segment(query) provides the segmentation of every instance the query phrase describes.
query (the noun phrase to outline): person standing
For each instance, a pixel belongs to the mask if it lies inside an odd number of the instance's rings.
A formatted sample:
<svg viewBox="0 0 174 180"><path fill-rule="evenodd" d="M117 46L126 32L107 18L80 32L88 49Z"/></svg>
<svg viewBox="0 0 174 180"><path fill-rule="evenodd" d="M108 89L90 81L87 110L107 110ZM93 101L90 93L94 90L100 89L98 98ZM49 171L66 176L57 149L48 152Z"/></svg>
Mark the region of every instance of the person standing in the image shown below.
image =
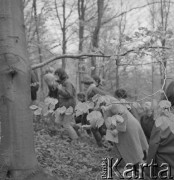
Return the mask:
<svg viewBox="0 0 174 180"><path fill-rule="evenodd" d="M72 83L71 83L67 74L64 69L60 68L59 68L57 69L56 70L54 74L56 79L56 80L58 83L57 90L58 88L58 95L57 100L58 98L58 104L56 105L56 109L59 108L63 107L63 106L67 108L72 107L74 111L74 109L76 104L76 92L75 88ZM69 136L71 139L72 140L78 139L78 136L76 131L74 127L75 123L73 118L73 114L69 115L63 114L65 115L61 115L61 122L65 130L68 132Z"/></svg>
<svg viewBox="0 0 174 180"><path fill-rule="evenodd" d="M37 70L31 70L31 85L30 83L31 91L31 99L33 102L34 104L37 99L37 92L39 89L39 80L38 75L36 71Z"/></svg>

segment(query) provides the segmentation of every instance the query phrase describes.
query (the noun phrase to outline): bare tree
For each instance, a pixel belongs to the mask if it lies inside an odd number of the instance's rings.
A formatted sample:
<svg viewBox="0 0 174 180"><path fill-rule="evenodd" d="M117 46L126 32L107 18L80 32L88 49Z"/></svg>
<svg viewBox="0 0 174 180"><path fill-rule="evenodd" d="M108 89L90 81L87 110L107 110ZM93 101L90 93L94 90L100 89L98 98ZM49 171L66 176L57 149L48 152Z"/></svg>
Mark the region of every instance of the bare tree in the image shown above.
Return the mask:
<svg viewBox="0 0 174 180"><path fill-rule="evenodd" d="M166 33L168 26L168 22L170 10L171 0L168 1L164 0L160 0L160 7L161 23L161 29L163 33L164 31L164 35L166 35ZM163 85L165 77L165 72L164 72L167 66L167 61L166 57L165 53L166 54L165 50L162 50L162 57L161 72L161 85ZM161 43L162 47L165 47L166 45L166 38L161 37L163 38L161 38ZM164 88L165 90L165 87Z"/></svg>
<svg viewBox="0 0 174 180"><path fill-rule="evenodd" d="M102 24L102 19L104 12L104 0L97 0L97 21L92 35L92 39L91 41L93 50L97 49L99 45L99 35ZM91 73L92 75L96 74L96 58L94 57L92 57L91 62L91 66L94 67L94 68Z"/></svg>
<svg viewBox="0 0 174 180"><path fill-rule="evenodd" d="M38 17L37 12L37 0L33 0L34 17L35 23L35 29L37 42L37 46L39 57L39 62L42 63L43 61L42 55L41 42L40 38L39 25ZM43 92L43 72L41 67L40 69L40 84L41 92Z"/></svg>
<svg viewBox="0 0 174 180"><path fill-rule="evenodd" d="M56 17L57 17L61 30L62 34L62 54L66 54L67 50L67 42L69 38L68 36L67 38L67 31L73 24L73 22L69 23L67 22L68 20L71 16L73 12L73 8L75 5L75 3L73 3L71 8L67 14L67 2L66 0L62 0L61 8L62 10L62 16L59 11L60 9L60 7L58 7L57 0L53 1L55 2ZM62 68L66 69L66 59L62 59Z"/></svg>
<svg viewBox="0 0 174 180"><path fill-rule="evenodd" d="M156 12L155 4L150 5L152 6L149 5L149 9L151 18L151 23L150 21L152 28L153 32L155 29L155 13L156 15L155 10ZM152 68L151 66L152 74L152 78L151 76L152 82L152 87L151 92L153 95L154 91L154 69L155 71L154 64L154 58L155 57L151 56ZM155 0L152 0L152 2L155 2ZM153 104L153 99L152 101L152 106ZM150 3L149 1L148 3Z"/></svg>
<svg viewBox="0 0 174 180"><path fill-rule="evenodd" d="M150 7L150 12L152 19L152 24L154 32L156 30L157 30L161 32L160 40L162 48L161 51L162 52L160 68L161 82L161 87L164 83L164 82L167 65L166 51L165 49L167 41L166 36L169 25L169 17L171 6L171 0L159 0L157 1L153 0L153 3ZM149 4L152 3L152 2L149 2ZM158 4L155 4L156 3ZM164 88L165 90L165 87Z"/></svg>
<svg viewBox="0 0 174 180"><path fill-rule="evenodd" d="M124 14L119 18L118 23L118 44L116 50L117 54L119 55L121 52L123 44L123 37L126 25L126 14ZM120 56L117 56L116 61L116 88L119 88L119 70L120 60L121 62ZM123 5L123 1L121 0L120 4L121 6L121 10L122 12Z"/></svg>
<svg viewBox="0 0 174 180"><path fill-rule="evenodd" d="M84 36L84 32L85 16L86 7L85 4L85 0L78 0L78 9L79 25L79 53L82 53L83 51L83 46ZM82 85L81 83L83 74L82 70L81 65L83 61L83 59L79 59L78 65L78 69L79 83L79 90L82 91Z"/></svg>

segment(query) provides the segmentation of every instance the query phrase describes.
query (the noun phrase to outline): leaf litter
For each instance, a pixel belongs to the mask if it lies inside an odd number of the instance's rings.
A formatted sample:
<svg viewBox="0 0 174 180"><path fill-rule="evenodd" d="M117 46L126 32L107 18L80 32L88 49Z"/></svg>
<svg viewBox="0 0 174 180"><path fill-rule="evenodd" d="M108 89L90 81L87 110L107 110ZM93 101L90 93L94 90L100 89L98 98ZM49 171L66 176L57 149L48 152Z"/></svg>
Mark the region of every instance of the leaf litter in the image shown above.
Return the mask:
<svg viewBox="0 0 174 180"><path fill-rule="evenodd" d="M111 157L115 159L119 157L119 155L117 151L113 149L108 152L108 148L104 148L98 147L95 141L94 137L89 136L84 132L81 133L81 137L77 140L70 142L66 133L60 128L55 128L56 133L51 128L51 130L46 126L35 130L35 147L37 158L41 166L46 169L47 172L51 175L56 175L59 179L72 180L100 180L102 173L102 168L101 164L103 158ZM33 125L38 128L38 122ZM110 147L106 141L105 143L106 146Z"/></svg>

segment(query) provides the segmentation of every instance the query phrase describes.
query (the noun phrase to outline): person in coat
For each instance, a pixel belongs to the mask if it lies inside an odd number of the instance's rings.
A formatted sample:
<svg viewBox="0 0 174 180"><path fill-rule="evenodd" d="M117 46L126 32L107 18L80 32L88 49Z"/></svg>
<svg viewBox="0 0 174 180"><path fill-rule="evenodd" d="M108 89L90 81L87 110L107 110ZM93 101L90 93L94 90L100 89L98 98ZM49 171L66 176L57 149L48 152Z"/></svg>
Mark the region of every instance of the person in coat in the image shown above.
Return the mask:
<svg viewBox="0 0 174 180"><path fill-rule="evenodd" d="M63 107L63 106L67 108L72 107L74 110L76 103L76 91L74 86L70 81L68 76L64 69L60 68L59 68L54 72L56 80L58 83L57 90L58 88L58 95L57 100L58 98L58 104L56 105L56 109L59 108ZM60 116L61 120L60 120L64 128L68 133L71 140L77 139L78 137L77 133L74 127L75 127L75 124L74 119L72 114L70 115L65 115L67 114Z"/></svg>
<svg viewBox="0 0 174 180"><path fill-rule="evenodd" d="M110 95L109 93L98 87L97 87L96 83L93 78L87 75L86 75L83 80L82 82L84 85L84 86L86 93L86 98L89 102L92 98L92 97L96 95L96 94L103 95Z"/></svg>
<svg viewBox="0 0 174 180"><path fill-rule="evenodd" d="M88 101L92 101L92 97L96 95L96 94L103 95L107 95L108 93L97 87L96 86L95 81L90 76L86 75L83 80L82 82L84 85L84 86L86 93L86 100ZM106 133L106 127L104 123L100 128L96 127L92 127L91 130L96 141L98 146L101 147L103 147L102 138Z"/></svg>
<svg viewBox="0 0 174 180"><path fill-rule="evenodd" d="M153 110L152 109L151 102L146 102L144 106L144 113L142 114L139 113L137 109L138 108L135 108L133 104L130 104L130 108L129 110L134 117L138 120L141 125L141 126L146 137L148 142L149 142L150 137L151 133L154 123L153 117L153 113L149 113L151 114L147 113ZM115 97L120 100L121 99L127 99L128 96L126 90L124 89L117 89L115 92Z"/></svg>
<svg viewBox="0 0 174 180"><path fill-rule="evenodd" d="M147 163L149 164L153 162L156 165L153 170L154 174L152 174L158 178L156 179L160 179L159 174L160 176L160 171L165 168L166 168L166 166L162 168L161 166L164 164L168 165L168 172L163 173L163 177L166 176L165 180L166 179L171 179L167 176L169 175L174 177L174 131L170 128L174 127L174 118L173 114L174 100L174 81L172 81L168 86L165 92L165 96L161 99L163 100L167 100L171 103L171 107L169 113L168 112L170 119L164 119L166 120L162 122L165 123L161 125L164 127L157 126L156 123L157 119L155 119L155 123L152 130L149 145L149 149L147 159ZM151 169L147 168L146 175L146 177L150 179L152 175L149 170ZM168 125L168 120L170 123L169 127ZM166 127L168 128L163 128Z"/></svg>
<svg viewBox="0 0 174 180"><path fill-rule="evenodd" d="M121 99L127 99L128 96L126 90L121 88L119 90L118 88L115 92L115 97L120 100ZM128 105L130 105L130 109L129 110L135 118L139 121L140 120L140 116L138 112L134 106L130 104Z"/></svg>
<svg viewBox="0 0 174 180"><path fill-rule="evenodd" d="M149 142L151 134L154 124L154 114L152 104L151 102L145 102L143 108L144 108L144 112L141 117L140 119L140 123L142 127L148 142Z"/></svg>
<svg viewBox="0 0 174 180"><path fill-rule="evenodd" d="M118 143L115 143L116 149L118 149L119 152L125 163L130 163L136 167L139 163L143 163L144 161L144 151L147 152L148 148L148 144L145 136L140 124L137 120L129 111L124 105L117 103L113 103L110 108L105 111L104 114L104 118L106 121L108 117L111 117L115 115L119 115L123 117L124 121L124 126L123 130L116 129L118 130ZM106 125L108 129L107 122L106 124Z"/></svg>
<svg viewBox="0 0 174 180"><path fill-rule="evenodd" d="M34 103L37 99L37 92L39 89L39 80L38 75L36 71L37 70L31 70L31 85L30 83L31 91L31 99L33 102Z"/></svg>

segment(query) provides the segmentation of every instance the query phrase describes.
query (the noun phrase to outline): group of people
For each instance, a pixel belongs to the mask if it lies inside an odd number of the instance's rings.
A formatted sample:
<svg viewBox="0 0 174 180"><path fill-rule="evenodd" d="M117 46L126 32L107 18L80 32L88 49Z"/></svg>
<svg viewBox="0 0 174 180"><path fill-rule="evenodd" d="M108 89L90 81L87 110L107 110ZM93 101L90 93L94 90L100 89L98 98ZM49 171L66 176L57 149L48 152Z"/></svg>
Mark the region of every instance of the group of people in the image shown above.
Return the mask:
<svg viewBox="0 0 174 180"><path fill-rule="evenodd" d="M110 142L112 146L117 148L119 152L125 163L132 163L137 169L139 164L144 162L147 158L147 162L151 163L152 158L160 166L161 163L169 163L171 168L172 175L174 175L174 157L168 157L173 154L174 142L174 134L170 131L164 134L161 129L159 129L154 126L154 121L153 114L149 115L146 114L141 117L135 107L130 108L130 109L121 104L112 104L112 106L105 115L104 119L110 117L114 115L121 114L125 117L126 130L118 132L119 143L114 143ZM75 108L77 100L81 102L92 101L92 98L97 94L104 96L107 95L115 98L119 100L127 98L127 92L123 89L117 89L114 95L112 95L105 90L102 85L99 77L97 76L89 77L91 76L85 76L82 81L84 88L84 93L82 92L76 94L76 90L74 86L69 79L67 74L63 68L59 68L54 71L54 69L50 68L43 77L48 87L49 92L48 96L58 99L58 103L55 108L56 109L64 106L67 108L71 107ZM62 125L68 133L71 140L75 140L79 138L78 129L76 125L78 123L90 125L86 119L87 113L86 115L75 117L71 115L63 115L59 118L61 118ZM87 129L87 133L94 136L98 146L102 148L103 144L102 141L103 137L106 133L107 128L107 124L103 123L103 125L99 128L94 126L90 126L90 129ZM168 98L172 105L174 104L174 83L172 87L169 84L169 88L166 91ZM156 173L160 171L158 167L155 169ZM151 176L147 173L148 179ZM124 108L124 111L121 110Z"/></svg>

